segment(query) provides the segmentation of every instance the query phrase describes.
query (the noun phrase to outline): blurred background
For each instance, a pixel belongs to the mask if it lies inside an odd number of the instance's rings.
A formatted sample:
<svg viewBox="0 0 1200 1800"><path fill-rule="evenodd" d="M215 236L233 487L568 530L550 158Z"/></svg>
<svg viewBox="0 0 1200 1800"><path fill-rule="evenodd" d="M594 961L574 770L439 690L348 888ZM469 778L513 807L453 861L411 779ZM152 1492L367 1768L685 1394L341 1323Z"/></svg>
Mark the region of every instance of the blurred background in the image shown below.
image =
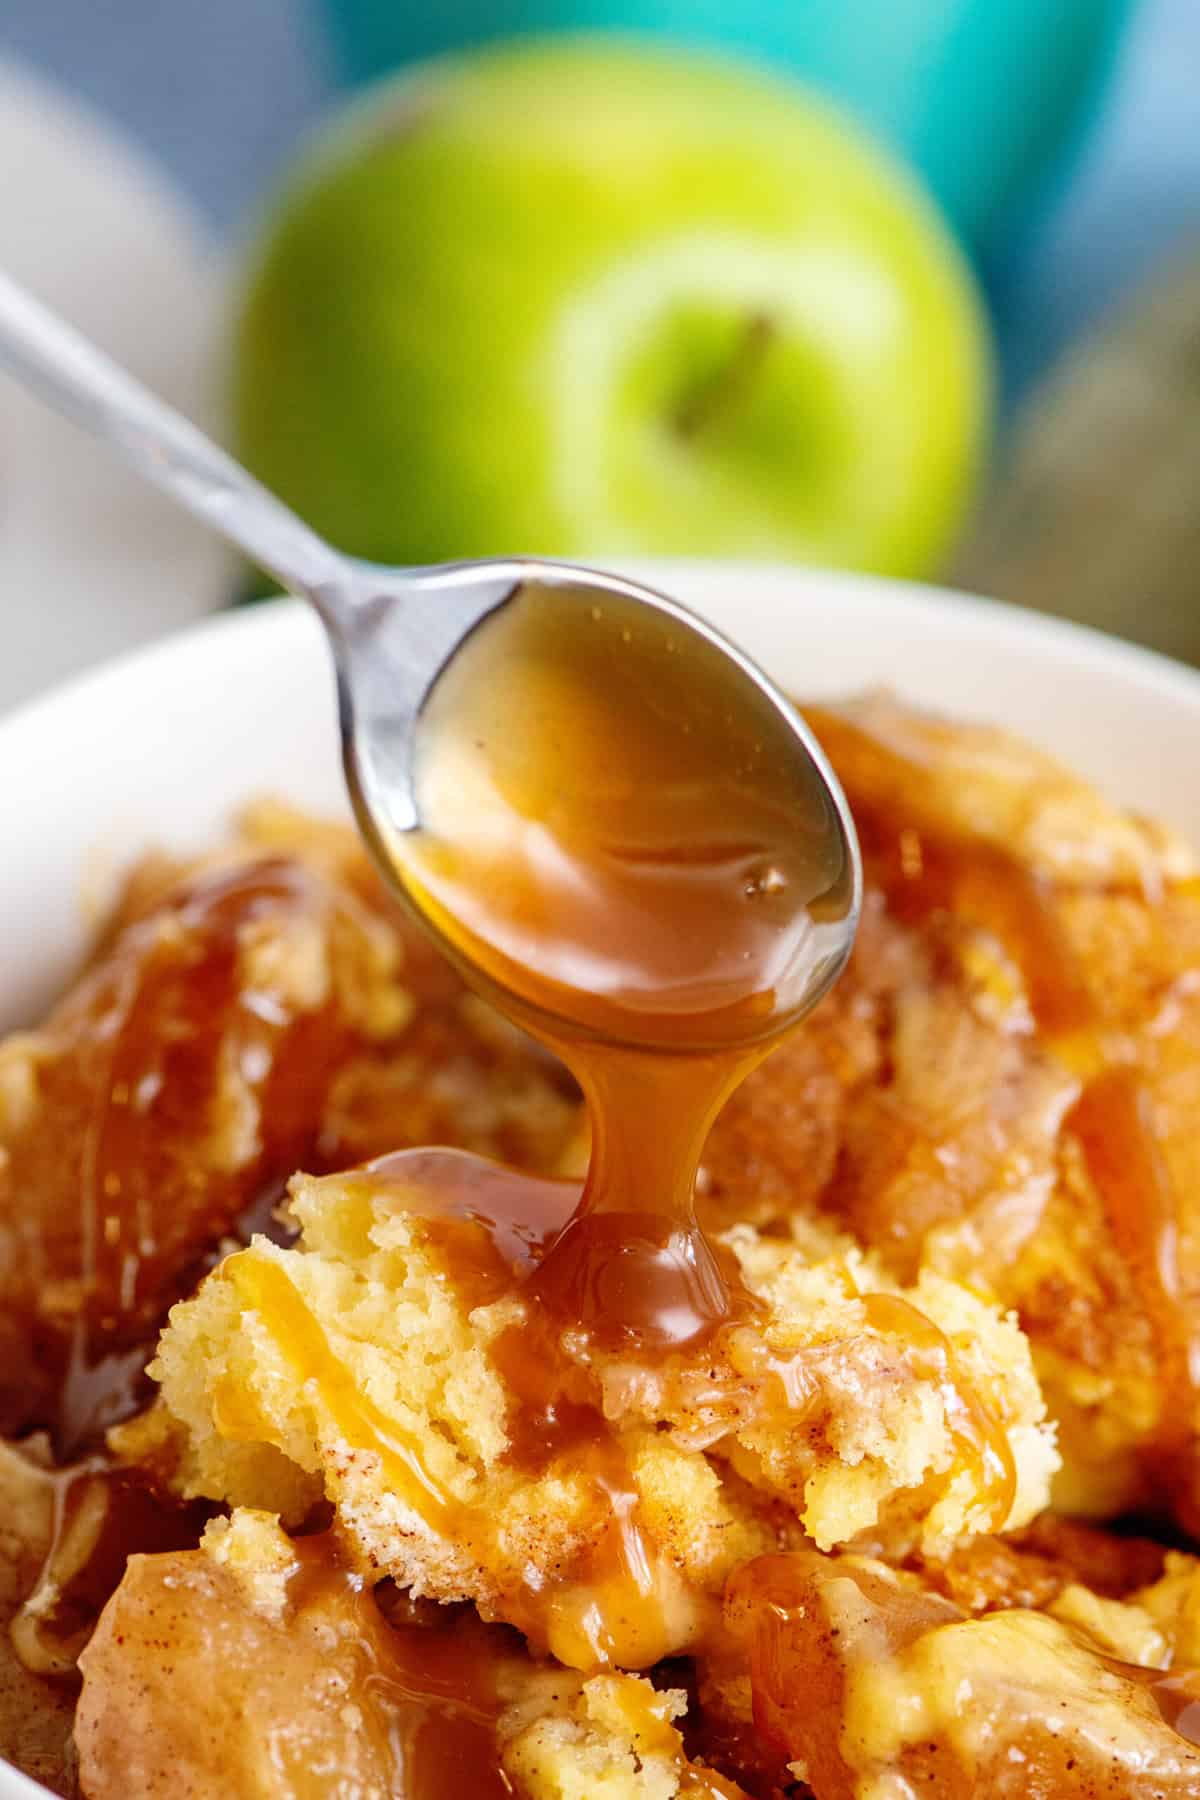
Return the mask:
<svg viewBox="0 0 1200 1800"><path fill-rule="evenodd" d="M395 562L526 551L604 560L659 553L825 564L956 584L1086 621L1200 662L1200 4L1195 0L446 0L425 8L386 0L6 0L0 12L0 261L234 448L344 548ZM5 384L0 390L1 708L21 702L61 675L257 589L253 575Z"/></svg>

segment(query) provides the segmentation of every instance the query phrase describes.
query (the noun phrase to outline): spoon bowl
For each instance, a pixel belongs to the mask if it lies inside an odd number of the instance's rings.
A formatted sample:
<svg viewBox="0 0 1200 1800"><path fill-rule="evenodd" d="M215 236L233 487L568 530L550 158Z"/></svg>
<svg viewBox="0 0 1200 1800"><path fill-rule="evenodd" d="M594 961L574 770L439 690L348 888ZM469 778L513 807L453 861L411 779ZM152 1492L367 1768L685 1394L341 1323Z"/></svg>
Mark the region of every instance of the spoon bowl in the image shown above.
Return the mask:
<svg viewBox="0 0 1200 1800"><path fill-rule="evenodd" d="M404 576L406 603L381 618L367 645L352 648L341 688L344 761L354 807L381 866L448 951L527 1025L552 1039L591 1038L661 1050L720 1051L771 1038L815 1004L841 970L853 940L861 883L853 822L822 752L793 706L744 655L680 604L637 583L562 564L521 559ZM429 607L429 643L439 631L452 649L420 694L403 688L411 621ZM414 606L408 582L424 586Z"/></svg>

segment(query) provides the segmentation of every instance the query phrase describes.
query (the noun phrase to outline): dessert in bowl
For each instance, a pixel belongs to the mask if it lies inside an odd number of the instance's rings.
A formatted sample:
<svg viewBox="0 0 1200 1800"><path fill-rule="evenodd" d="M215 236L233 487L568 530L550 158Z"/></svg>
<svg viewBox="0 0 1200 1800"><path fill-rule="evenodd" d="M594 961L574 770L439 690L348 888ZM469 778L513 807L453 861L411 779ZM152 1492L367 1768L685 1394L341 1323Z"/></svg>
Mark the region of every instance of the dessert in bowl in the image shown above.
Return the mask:
<svg viewBox="0 0 1200 1800"><path fill-rule="evenodd" d="M304 1794L707 1796L1196 1792L1200 1595L1191 1343L1191 1119L1200 1063L1200 903L1188 838L1200 839L1188 768L1200 736L1200 681L1146 655L998 607L824 576L677 566L650 577L707 613L802 701L845 785L862 836L868 887L858 948L838 987L727 1101L704 1148L697 1208L709 1242L750 1299L738 1315L652 1348L598 1327L547 1326L536 1270L572 1209L588 1154L586 1110L560 1064L464 989L382 894L339 808L333 706L315 627L289 606L222 623L93 678L0 727L0 750L23 784L0 886L4 998L15 1030L0 1052L0 1259L8 1655L0 1664L0 1747L66 1792ZM111 871L86 967L78 897L98 846Z"/></svg>

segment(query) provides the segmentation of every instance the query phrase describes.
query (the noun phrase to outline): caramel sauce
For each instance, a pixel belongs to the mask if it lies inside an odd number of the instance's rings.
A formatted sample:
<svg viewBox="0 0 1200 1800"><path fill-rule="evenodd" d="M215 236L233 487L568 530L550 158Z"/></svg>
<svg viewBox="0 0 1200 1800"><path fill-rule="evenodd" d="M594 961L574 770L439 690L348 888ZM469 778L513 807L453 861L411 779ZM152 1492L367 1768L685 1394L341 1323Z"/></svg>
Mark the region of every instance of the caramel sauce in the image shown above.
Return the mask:
<svg viewBox="0 0 1200 1800"><path fill-rule="evenodd" d="M313 1144L322 1092L346 1047L346 1034L328 1003L299 1011L282 993L246 988L239 980L239 944L245 932L283 919L324 921L338 901L320 878L286 859L267 859L195 879L158 912L127 927L44 1028L50 1052L39 1064L40 1106L34 1128L12 1146L9 1188L42 1214L28 1253L0 1282L10 1323L19 1318L33 1368L19 1369L0 1426L10 1433L40 1425L51 1429L60 1455L68 1459L145 1400L142 1370L167 1308L193 1286L222 1239L255 1222L263 1194L272 1195ZM228 1069L255 1103L253 1134L241 1157L220 1145L220 1087Z"/></svg>
<svg viewBox="0 0 1200 1800"><path fill-rule="evenodd" d="M399 1211L426 1221L457 1288L469 1308L490 1303L535 1269L549 1243L560 1233L578 1205L581 1191L579 1182L537 1178L457 1149L436 1148L401 1151L375 1159L346 1178L376 1204L393 1194Z"/></svg>
<svg viewBox="0 0 1200 1800"><path fill-rule="evenodd" d="M529 1280L530 1301L569 1326L650 1352L682 1348L736 1315L746 1299L698 1229L692 1195L704 1137L723 1102L809 1000L853 899L853 879L828 793L770 698L745 685L733 705L727 657L695 633L614 596L599 606L530 585L481 626L441 676L422 715L415 782L422 828L389 845L406 890L474 979L560 1054L578 1079L589 1104L594 1144L582 1201Z"/></svg>
<svg viewBox="0 0 1200 1800"><path fill-rule="evenodd" d="M770 1037L808 995L814 962L828 952L819 925L844 916L851 898L840 833L821 777L796 750L793 730L766 695L742 683L734 706L727 655L693 634L614 596L599 608L532 586L483 624L444 672L425 707L418 740L416 788L422 829L391 844L406 883L469 967L534 1018L571 1020L571 1035L684 1052L736 1047Z"/></svg>
<svg viewBox="0 0 1200 1800"><path fill-rule="evenodd" d="M360 1665L351 1696L381 1724L393 1758L393 1792L412 1800L509 1800L511 1789L499 1767L495 1728L503 1704L500 1693L502 1670L520 1648L502 1628L486 1628L457 1609L412 1606L401 1596L383 1596L340 1563L335 1542L328 1535L296 1543L299 1567L289 1584L289 1603L301 1619L306 1613L323 1621L345 1620L351 1628L342 1639L353 1646Z"/></svg>

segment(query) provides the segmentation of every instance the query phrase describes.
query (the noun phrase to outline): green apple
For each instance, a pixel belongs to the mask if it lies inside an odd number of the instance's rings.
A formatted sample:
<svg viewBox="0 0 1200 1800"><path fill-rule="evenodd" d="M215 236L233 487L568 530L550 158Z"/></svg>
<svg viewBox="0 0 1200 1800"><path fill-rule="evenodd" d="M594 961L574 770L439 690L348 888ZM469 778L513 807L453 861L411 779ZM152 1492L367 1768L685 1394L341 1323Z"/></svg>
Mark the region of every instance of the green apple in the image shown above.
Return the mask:
<svg viewBox="0 0 1200 1800"><path fill-rule="evenodd" d="M532 553L604 560L632 553L755 556L919 574L934 567L964 515L985 437L990 387L986 327L972 279L949 235L914 182L809 92L738 63L607 40L553 40L425 65L362 105L315 152L283 198L252 268L235 347L238 449L254 470L340 547L383 562L414 563L489 554Z"/></svg>

